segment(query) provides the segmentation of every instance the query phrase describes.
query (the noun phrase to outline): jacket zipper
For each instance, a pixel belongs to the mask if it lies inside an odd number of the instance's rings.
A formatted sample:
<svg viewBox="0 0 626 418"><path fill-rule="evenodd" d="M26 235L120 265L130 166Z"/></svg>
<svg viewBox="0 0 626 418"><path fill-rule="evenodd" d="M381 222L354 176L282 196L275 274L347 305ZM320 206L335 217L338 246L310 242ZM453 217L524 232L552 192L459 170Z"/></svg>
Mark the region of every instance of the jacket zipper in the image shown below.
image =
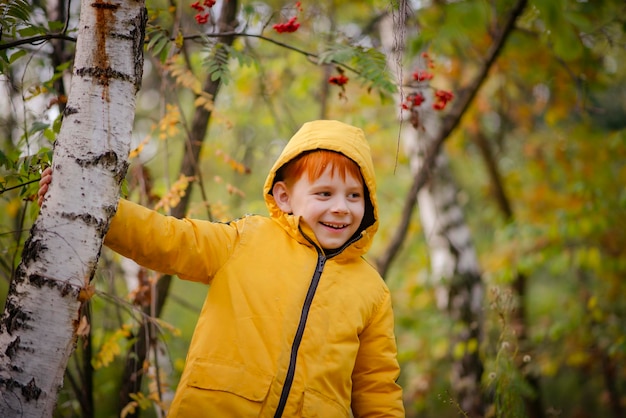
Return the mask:
<svg viewBox="0 0 626 418"><path fill-rule="evenodd" d="M304 234L303 235L310 243L316 247L318 255L316 269L308 290L302 310L299 323L291 349L290 361L284 385L283 386L277 409L273 418L280 418L283 414L295 375L296 362L298 354L298 350L302 340L310 308L327 259L335 256L340 253L351 244L359 240L361 235L354 237L343 245L339 251L327 256L316 244Z"/></svg>
<svg viewBox="0 0 626 418"><path fill-rule="evenodd" d="M309 312L326 260L325 255L318 248L318 256L316 269L313 277L308 289L302 310L298 326L291 349L290 361L285 381L282 390L281 395L274 418L281 418L283 413L295 375L296 361L300 344L302 340Z"/></svg>

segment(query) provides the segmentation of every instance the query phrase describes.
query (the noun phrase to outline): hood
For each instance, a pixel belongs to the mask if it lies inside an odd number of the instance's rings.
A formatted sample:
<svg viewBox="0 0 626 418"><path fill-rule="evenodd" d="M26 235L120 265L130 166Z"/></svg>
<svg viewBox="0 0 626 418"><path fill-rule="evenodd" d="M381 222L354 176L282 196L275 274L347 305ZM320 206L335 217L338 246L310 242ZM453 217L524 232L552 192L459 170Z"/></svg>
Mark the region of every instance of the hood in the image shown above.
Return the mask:
<svg viewBox="0 0 626 418"><path fill-rule="evenodd" d="M277 221L287 229L289 233L298 238L298 228L299 220L290 215L286 214L279 209L271 193L276 177L277 171L288 162L304 152L319 149L329 150L341 153L354 161L359 166L366 188L366 207L364 221L361 226L361 239L351 246L363 254L370 246L374 235L378 228L378 210L377 205L375 176L370 147L362 130L342 122L331 120L318 120L305 123L293 136L283 150L271 169L265 182L264 189L264 198L271 218ZM314 238L311 232L310 237Z"/></svg>

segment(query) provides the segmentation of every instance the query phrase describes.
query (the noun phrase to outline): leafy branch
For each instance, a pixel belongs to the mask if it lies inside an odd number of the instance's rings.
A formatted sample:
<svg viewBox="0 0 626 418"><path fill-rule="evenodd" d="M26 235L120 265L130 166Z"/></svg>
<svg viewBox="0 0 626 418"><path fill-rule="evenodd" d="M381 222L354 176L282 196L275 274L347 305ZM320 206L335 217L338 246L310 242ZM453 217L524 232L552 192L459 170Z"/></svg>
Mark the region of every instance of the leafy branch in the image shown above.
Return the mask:
<svg viewBox="0 0 626 418"><path fill-rule="evenodd" d="M316 54L264 35L233 31L229 32L195 35L172 38L168 36L165 30L153 26L152 30L148 29L150 40L147 44L147 49L160 56L163 61L171 47L177 45L184 40L205 40L209 38L225 36L260 39L304 56L312 62L318 65L331 64L351 72L366 82L369 88L378 88L385 93L392 93L396 92L396 86L387 75L384 55L378 50L371 48L356 47L348 45L334 45L322 53ZM0 45L0 51L28 44L35 45L55 39L60 39L75 42L76 38L58 33L29 37ZM222 62L211 66L210 70L214 77L226 76L225 67ZM246 62L241 53L236 56L241 64ZM231 55L234 49L230 48Z"/></svg>

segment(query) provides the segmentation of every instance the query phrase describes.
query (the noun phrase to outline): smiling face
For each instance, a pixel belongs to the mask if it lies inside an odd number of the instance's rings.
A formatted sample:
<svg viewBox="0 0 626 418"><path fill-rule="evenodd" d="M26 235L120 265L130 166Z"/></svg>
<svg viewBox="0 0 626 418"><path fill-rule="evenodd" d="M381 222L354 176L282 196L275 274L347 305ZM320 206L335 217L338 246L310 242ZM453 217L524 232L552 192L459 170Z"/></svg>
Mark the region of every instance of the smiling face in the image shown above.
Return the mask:
<svg viewBox="0 0 626 418"><path fill-rule="evenodd" d="M282 211L300 217L313 231L322 248L328 250L337 249L347 242L358 230L364 217L365 207L365 196L363 182L361 176L356 177L353 170L345 170L340 172L341 168L337 168L330 163L322 170L321 175L313 177L305 174L300 175L295 181L279 181L274 184L273 193L276 202Z"/></svg>

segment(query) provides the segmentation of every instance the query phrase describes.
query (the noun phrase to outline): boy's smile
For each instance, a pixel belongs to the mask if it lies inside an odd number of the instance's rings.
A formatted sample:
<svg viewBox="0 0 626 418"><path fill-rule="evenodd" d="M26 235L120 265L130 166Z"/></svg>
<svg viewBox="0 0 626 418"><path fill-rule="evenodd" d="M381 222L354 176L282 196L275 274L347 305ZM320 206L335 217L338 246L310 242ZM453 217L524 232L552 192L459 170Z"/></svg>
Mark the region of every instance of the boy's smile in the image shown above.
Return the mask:
<svg viewBox="0 0 626 418"><path fill-rule="evenodd" d="M362 180L346 173L345 180L330 166L323 171L322 175L311 182L307 175L303 175L289 187L283 182L277 183L279 191L275 190L274 195L279 206L283 211L300 217L313 231L323 249L337 249L347 242L359 228L364 215L365 207L364 189Z"/></svg>

